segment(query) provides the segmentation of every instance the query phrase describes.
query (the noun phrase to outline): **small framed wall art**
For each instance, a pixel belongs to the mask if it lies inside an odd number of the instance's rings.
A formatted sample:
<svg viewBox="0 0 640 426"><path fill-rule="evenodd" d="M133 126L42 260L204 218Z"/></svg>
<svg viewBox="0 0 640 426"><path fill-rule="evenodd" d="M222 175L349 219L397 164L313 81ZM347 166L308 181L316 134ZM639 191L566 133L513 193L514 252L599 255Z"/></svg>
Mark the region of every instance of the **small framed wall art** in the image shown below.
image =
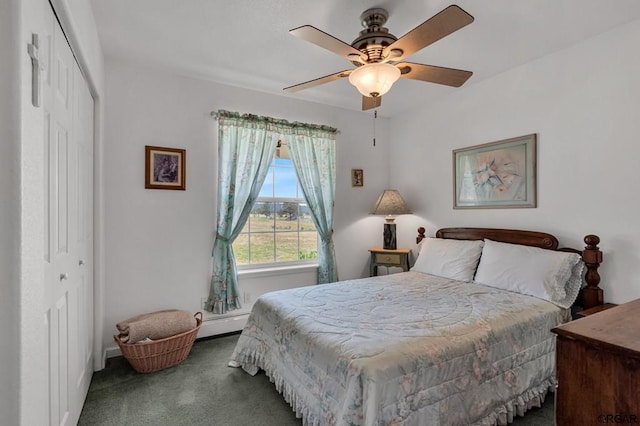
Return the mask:
<svg viewBox="0 0 640 426"><path fill-rule="evenodd" d="M351 179L352 187L363 187L364 185L364 178L363 169L351 169Z"/></svg>
<svg viewBox="0 0 640 426"><path fill-rule="evenodd" d="M158 189L185 190L185 179L186 149L181 149L152 146L145 146L145 188L150 189Z"/></svg>
<svg viewBox="0 0 640 426"><path fill-rule="evenodd" d="M454 209L485 208L536 208L536 133L524 136L453 150Z"/></svg>

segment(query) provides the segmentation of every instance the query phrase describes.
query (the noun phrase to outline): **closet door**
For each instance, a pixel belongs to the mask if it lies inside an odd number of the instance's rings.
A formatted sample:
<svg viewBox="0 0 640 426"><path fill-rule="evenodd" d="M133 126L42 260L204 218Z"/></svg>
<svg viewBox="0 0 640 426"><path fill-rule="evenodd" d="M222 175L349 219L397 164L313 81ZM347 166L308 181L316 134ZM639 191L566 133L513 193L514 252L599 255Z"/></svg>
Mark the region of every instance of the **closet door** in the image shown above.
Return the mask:
<svg viewBox="0 0 640 426"><path fill-rule="evenodd" d="M77 410L76 422L79 415L87 393L93 370L93 282L93 225L94 151L93 147L94 135L93 119L94 103L87 84L75 61L74 82L73 125L74 155L76 178L73 183L76 196L74 209L76 217L75 228L72 233L74 238L72 263L78 278L75 284L73 298L76 307L70 311L76 316L69 326L73 336L73 363L72 374L74 390L73 405Z"/></svg>
<svg viewBox="0 0 640 426"><path fill-rule="evenodd" d="M93 289L93 100L64 35L48 4L50 33L41 38L41 51L45 64L43 88L45 175L45 305L44 315L48 340L49 413L50 425L76 425L92 375Z"/></svg>

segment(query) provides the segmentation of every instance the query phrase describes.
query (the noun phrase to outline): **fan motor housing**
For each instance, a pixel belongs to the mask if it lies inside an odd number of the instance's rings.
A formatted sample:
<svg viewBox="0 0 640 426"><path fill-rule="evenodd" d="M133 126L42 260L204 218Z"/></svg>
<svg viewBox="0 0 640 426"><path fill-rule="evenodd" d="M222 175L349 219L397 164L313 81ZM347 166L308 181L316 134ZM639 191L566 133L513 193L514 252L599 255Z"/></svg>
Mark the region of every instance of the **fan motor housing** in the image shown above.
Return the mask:
<svg viewBox="0 0 640 426"><path fill-rule="evenodd" d="M390 33L387 28L383 27L388 18L388 13L385 9L379 8L371 8L362 13L360 17L361 23L364 28L356 39L351 44L352 47L367 54L368 59L367 63L373 63L383 61L382 53L385 47L396 41L397 37ZM353 60L354 65L360 66L362 64Z"/></svg>

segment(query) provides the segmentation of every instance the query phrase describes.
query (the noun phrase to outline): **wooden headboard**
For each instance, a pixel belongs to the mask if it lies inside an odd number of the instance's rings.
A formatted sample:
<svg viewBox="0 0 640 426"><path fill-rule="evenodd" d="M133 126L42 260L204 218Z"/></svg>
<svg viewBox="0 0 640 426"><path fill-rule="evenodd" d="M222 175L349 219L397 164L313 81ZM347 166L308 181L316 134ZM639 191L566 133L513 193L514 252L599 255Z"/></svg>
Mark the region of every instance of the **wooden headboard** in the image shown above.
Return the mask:
<svg viewBox="0 0 640 426"><path fill-rule="evenodd" d="M558 238L547 233L532 231L491 228L468 228L440 228L436 233L437 238L465 240L482 240L486 238L494 241L531 246L545 249L569 252L574 252L580 254L587 270L585 276L586 287L582 289L575 304L587 309L604 303L603 290L599 287L600 277L598 269L603 260L602 253L598 246L600 239L597 235L588 235L583 238L586 246L583 250L568 248L559 248ZM425 238L425 227L419 227L416 244Z"/></svg>

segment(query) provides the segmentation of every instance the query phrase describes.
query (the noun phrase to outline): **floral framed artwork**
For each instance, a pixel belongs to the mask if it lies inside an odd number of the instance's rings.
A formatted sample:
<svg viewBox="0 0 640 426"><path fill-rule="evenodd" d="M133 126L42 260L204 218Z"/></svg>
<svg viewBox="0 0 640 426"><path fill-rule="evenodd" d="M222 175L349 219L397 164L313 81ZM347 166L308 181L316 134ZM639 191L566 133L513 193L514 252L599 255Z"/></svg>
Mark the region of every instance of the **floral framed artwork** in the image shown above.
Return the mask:
<svg viewBox="0 0 640 426"><path fill-rule="evenodd" d="M360 187L364 186L364 178L363 169L352 169L351 171L351 175L352 187Z"/></svg>
<svg viewBox="0 0 640 426"><path fill-rule="evenodd" d="M533 208L537 207L536 194L536 150L537 138L535 133L524 136L453 150L454 209L487 208Z"/></svg>
<svg viewBox="0 0 640 426"><path fill-rule="evenodd" d="M150 189L158 189L185 190L185 178L186 150L182 149L171 148L152 146L145 146L145 188Z"/></svg>

